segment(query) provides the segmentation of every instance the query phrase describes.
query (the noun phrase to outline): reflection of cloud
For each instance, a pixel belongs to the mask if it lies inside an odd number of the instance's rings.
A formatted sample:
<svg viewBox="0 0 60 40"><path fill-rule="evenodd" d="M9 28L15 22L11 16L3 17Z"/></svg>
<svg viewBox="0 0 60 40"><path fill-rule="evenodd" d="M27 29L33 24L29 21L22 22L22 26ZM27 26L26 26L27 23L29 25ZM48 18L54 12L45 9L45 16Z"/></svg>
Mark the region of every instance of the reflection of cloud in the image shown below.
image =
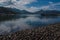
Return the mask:
<svg viewBox="0 0 60 40"><path fill-rule="evenodd" d="M0 23L0 33L3 32L9 32L13 30L17 30L18 27L18 30L30 28L32 27L26 23L28 20L33 21L31 22L35 21L39 21L41 19L34 17L28 17L26 18L21 18L16 20L8 21L7 21Z"/></svg>
<svg viewBox="0 0 60 40"><path fill-rule="evenodd" d="M0 34L6 32L7 32L7 33L11 31L11 28L6 26L2 24L1 26L0 24Z"/></svg>
<svg viewBox="0 0 60 40"><path fill-rule="evenodd" d="M18 30L30 28L30 26L25 23L26 20L22 18L20 19L13 21L15 20L11 21L6 21L1 23L0 26L0 33L3 32L9 32L13 30L17 30L18 27L19 29Z"/></svg>
<svg viewBox="0 0 60 40"><path fill-rule="evenodd" d="M34 15L31 16L31 15L28 17L27 18L21 18L16 20L6 21L5 22L2 22L0 23L0 35L2 32L8 32L8 33L11 32L12 30L15 30L16 31L16 30L29 29L29 28L32 28L32 26L28 24L28 23L31 23L32 25L35 25L33 26L34 27L34 26L40 26L40 24L49 24L50 23L60 22L60 18L56 18L56 19L50 19L49 17L47 20L46 18L39 19L41 18L35 17ZM28 22L28 23L27 23Z"/></svg>

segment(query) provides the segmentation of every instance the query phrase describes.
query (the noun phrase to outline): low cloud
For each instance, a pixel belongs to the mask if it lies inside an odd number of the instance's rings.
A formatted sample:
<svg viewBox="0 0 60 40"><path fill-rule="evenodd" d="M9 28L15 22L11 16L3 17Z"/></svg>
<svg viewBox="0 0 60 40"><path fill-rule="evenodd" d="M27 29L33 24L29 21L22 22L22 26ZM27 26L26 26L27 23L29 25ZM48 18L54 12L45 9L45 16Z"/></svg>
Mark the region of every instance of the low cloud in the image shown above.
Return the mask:
<svg viewBox="0 0 60 40"><path fill-rule="evenodd" d="M27 9L28 8L24 9L30 12L35 12L41 10L39 8L35 7L31 7Z"/></svg>

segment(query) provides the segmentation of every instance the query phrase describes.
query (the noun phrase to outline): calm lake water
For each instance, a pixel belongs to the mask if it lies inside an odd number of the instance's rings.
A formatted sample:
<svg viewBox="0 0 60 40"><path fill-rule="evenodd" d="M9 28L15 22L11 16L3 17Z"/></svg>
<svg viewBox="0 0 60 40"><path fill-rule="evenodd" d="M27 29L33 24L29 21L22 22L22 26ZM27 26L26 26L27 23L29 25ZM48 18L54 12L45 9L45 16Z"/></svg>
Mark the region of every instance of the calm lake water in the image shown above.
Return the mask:
<svg viewBox="0 0 60 40"><path fill-rule="evenodd" d="M10 20L7 19L7 21L4 21L0 22L0 34L6 33L15 32L19 30L29 29L37 27L44 26L49 24L60 23L60 16L51 17L53 16L48 17L44 17L38 14L20 14L22 15L17 15L16 18L18 19Z"/></svg>

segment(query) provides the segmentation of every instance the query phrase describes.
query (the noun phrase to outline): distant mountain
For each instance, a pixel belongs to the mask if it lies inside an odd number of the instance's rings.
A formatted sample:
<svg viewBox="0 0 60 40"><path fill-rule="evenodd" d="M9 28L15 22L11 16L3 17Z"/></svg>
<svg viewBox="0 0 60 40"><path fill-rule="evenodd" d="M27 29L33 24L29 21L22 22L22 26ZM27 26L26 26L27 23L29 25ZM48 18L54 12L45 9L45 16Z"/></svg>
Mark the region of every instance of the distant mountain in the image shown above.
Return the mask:
<svg viewBox="0 0 60 40"><path fill-rule="evenodd" d="M0 21L9 20L18 18L17 17L17 12L12 11L11 8L0 7Z"/></svg>
<svg viewBox="0 0 60 40"><path fill-rule="evenodd" d="M25 14L23 13L27 14L25 13L31 13L25 10L21 10L14 8L10 8L4 7L0 7L0 12L7 12L5 13L10 12L14 12L16 14Z"/></svg>
<svg viewBox="0 0 60 40"><path fill-rule="evenodd" d="M0 7L0 15L1 13L8 14L16 14L16 12L14 12L11 10L9 9L11 8Z"/></svg>
<svg viewBox="0 0 60 40"><path fill-rule="evenodd" d="M21 17L18 15L25 14L32 14L29 12L24 10L20 10L15 8L12 8L0 7L0 22L2 20L6 20L15 19Z"/></svg>
<svg viewBox="0 0 60 40"><path fill-rule="evenodd" d="M12 19L17 17L18 18L19 16L17 14L21 15L21 14L38 14L45 17L45 16L60 16L60 11L57 11L57 10L41 10L34 13L32 13L25 10L20 10L15 8L6 8L6 7L0 7L0 21L2 19L4 20L4 19L9 19L12 18ZM17 16L18 16L18 17Z"/></svg>
<svg viewBox="0 0 60 40"><path fill-rule="evenodd" d="M14 8L9 8L9 10L10 10L17 13L18 14L27 14L32 13L25 10L21 10Z"/></svg>
<svg viewBox="0 0 60 40"><path fill-rule="evenodd" d="M41 10L37 12L34 13L41 14L43 16L60 16L60 11L54 10Z"/></svg>

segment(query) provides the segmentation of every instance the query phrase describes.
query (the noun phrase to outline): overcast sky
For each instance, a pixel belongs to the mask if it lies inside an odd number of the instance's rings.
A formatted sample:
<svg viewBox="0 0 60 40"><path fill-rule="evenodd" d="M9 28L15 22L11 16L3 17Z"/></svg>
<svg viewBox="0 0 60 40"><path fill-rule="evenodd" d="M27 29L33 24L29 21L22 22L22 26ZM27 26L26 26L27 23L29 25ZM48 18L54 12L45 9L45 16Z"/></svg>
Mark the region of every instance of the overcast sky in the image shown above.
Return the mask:
<svg viewBox="0 0 60 40"><path fill-rule="evenodd" d="M26 10L31 12L35 12L41 10L41 9L46 10L60 10L60 0L13 0L11 1L12 3L9 2L9 0L0 0L0 6L3 6L15 8L22 10Z"/></svg>

